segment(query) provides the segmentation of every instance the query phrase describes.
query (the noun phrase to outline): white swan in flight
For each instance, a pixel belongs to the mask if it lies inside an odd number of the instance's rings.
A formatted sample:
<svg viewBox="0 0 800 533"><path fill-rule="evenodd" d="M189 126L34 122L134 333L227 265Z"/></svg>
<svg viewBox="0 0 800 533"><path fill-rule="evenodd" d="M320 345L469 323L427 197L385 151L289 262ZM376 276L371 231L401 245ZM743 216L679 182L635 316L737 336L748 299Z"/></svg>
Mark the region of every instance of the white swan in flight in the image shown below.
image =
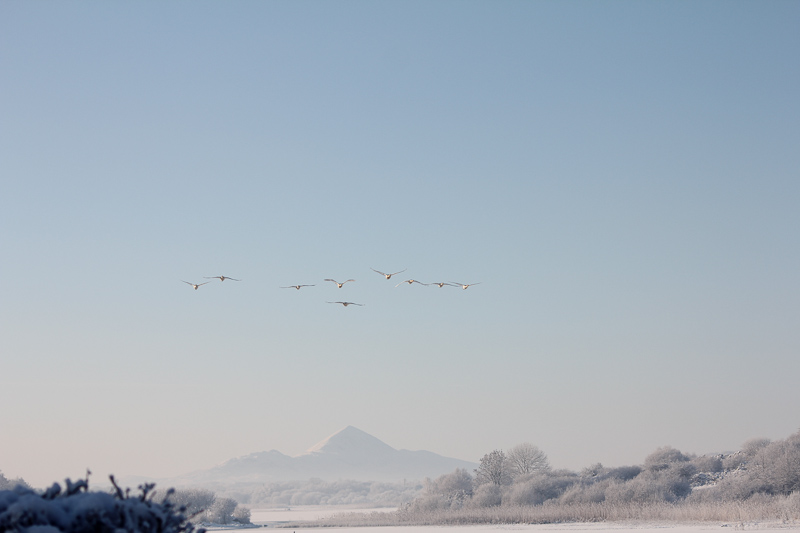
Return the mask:
<svg viewBox="0 0 800 533"><path fill-rule="evenodd" d="M316 285L311 284L309 285L295 285L280 287L281 288L293 288L297 290L300 290L300 288L305 287L311 287Z"/></svg>
<svg viewBox="0 0 800 533"><path fill-rule="evenodd" d="M444 282L435 282L428 285L436 285L440 288L441 288L446 285L449 286L459 286L457 285L452 283Z"/></svg>
<svg viewBox="0 0 800 533"><path fill-rule="evenodd" d="M370 269L384 276L386 280L388 280L393 276L400 273L404 272L408 269L403 269L403 270L393 273L385 273L380 271L373 268Z"/></svg>
<svg viewBox="0 0 800 533"><path fill-rule="evenodd" d="M413 279L408 279L397 284L397 285L394 286L397 287L402 284L404 283L408 283L410 285L414 283L417 283L423 285L430 285Z"/></svg>
<svg viewBox="0 0 800 533"><path fill-rule="evenodd" d="M197 284L191 283L187 281L181 280L181 281L190 285L196 290L201 286L211 282L206 282Z"/></svg>
<svg viewBox="0 0 800 533"><path fill-rule="evenodd" d="M340 304L346 307L349 305L363 306L365 304L360 304L352 302L338 301L334 302L328 302L326 303L336 304Z"/></svg>
<svg viewBox="0 0 800 533"><path fill-rule="evenodd" d="M482 282L473 283L469 284L465 284L461 283L451 282L457 286L461 286L462 289L465 290L471 286L474 285L480 284Z"/></svg>
<svg viewBox="0 0 800 533"><path fill-rule="evenodd" d="M235 281L240 281L242 280L232 278L225 276L224 276L220 275L222 276L204 277L206 279L219 279L224 282L227 279Z"/></svg>
<svg viewBox="0 0 800 533"><path fill-rule="evenodd" d="M356 281L353 279L349 279L341 283L329 278L327 278L323 281L329 281L333 282L337 284L338 288L342 288L343 285L348 282L352 282Z"/></svg>

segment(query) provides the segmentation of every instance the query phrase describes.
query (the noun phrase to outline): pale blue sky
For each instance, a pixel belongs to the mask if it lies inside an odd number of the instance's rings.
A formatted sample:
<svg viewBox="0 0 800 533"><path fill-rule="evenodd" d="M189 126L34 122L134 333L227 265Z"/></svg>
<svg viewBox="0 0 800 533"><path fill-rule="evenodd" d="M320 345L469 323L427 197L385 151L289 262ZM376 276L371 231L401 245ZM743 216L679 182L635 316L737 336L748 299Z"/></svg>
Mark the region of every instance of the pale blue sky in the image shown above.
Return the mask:
<svg viewBox="0 0 800 533"><path fill-rule="evenodd" d="M423 449L468 460L527 441L542 447L556 467L635 464L664 444L695 454L735 449L751 437L783 438L798 429L800 353L800 4L793 2L43 2L0 2L0 403L0 471L42 485L84 472L170 476L204 468L236 456L274 448L293 455L351 424L398 448ZM424 281L482 282L467 290L394 284L410 277ZM242 278L242 283L213 281L196 292L179 280L198 282L214 274ZM388 282L369 269L406 272ZM357 279L340 290L322 279ZM328 305L335 299L364 303L363 308ZM299 283L317 285L298 292L277 287Z"/></svg>

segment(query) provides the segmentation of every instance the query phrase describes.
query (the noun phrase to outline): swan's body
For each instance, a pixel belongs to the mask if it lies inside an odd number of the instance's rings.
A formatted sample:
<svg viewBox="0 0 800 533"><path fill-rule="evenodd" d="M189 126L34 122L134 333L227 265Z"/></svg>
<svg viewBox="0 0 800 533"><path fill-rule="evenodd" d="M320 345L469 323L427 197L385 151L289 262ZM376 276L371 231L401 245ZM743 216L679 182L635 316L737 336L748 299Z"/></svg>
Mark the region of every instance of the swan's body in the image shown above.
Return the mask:
<svg viewBox="0 0 800 533"><path fill-rule="evenodd" d="M191 283L183 280L181 280L181 281L190 285L196 290L201 286L211 282L206 282L198 284Z"/></svg>
<svg viewBox="0 0 800 533"><path fill-rule="evenodd" d="M386 280L389 280L392 276L401 273L408 269L406 269L393 273L385 273L380 271L373 268L370 268L374 271L384 276Z"/></svg>
<svg viewBox="0 0 800 533"><path fill-rule="evenodd" d="M344 282L340 283L332 279L328 278L327 278L323 281L330 281L336 283L336 286L337 284L338 288L342 288L343 285L348 282L352 282L356 281L353 279L349 279Z"/></svg>

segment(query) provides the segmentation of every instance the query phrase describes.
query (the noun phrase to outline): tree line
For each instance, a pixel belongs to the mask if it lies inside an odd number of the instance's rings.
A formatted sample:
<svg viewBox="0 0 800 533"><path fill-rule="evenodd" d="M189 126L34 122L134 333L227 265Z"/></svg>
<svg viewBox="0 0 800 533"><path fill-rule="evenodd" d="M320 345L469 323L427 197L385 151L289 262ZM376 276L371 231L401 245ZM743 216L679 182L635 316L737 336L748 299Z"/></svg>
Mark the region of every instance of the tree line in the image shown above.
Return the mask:
<svg viewBox="0 0 800 533"><path fill-rule="evenodd" d="M597 463L578 472L552 469L544 452L532 444L523 444L508 451L495 450L483 456L473 474L461 469L426 482L423 493L406 507L408 512L469 507L490 507L508 505L539 505L549 501L562 504L611 502L616 503L672 503L687 499L698 501L719 501L742 500L758 496L785 496L800 490L800 431L783 440L751 439L737 453L699 456L684 453L670 446L659 448L646 457L643 464L610 468Z"/></svg>

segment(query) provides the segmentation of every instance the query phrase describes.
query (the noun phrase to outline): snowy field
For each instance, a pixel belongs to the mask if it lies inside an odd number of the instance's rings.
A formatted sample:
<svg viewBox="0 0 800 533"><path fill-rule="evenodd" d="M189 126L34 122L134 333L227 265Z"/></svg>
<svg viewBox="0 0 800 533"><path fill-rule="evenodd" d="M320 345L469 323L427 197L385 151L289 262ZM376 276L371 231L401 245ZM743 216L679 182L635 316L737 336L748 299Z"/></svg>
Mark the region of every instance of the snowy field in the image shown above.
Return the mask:
<svg viewBox="0 0 800 533"><path fill-rule="evenodd" d="M569 523L567 524L520 525L474 526L425 526L391 527L336 528L339 532L346 531L350 533L503 533L507 531L530 532L549 531L590 532L610 531L621 533L629 531L639 533L695 533L713 531L725 532L735 531L785 532L791 530L800 530L798 526L791 527L778 524L750 524L740 525L707 524L697 525L600 523ZM292 532L319 533L320 529L293 529Z"/></svg>
<svg viewBox="0 0 800 533"><path fill-rule="evenodd" d="M356 507L345 505L336 506L324 505L309 505L307 506L300 506L280 508L262 509L251 509L251 522L255 524L270 524L286 522L307 521L319 520L325 518L344 513L371 512L393 512L397 507L385 508L368 508Z"/></svg>
<svg viewBox="0 0 800 533"><path fill-rule="evenodd" d="M800 524L782 524L778 522L751 523L714 523L692 524L657 523L611 523L579 523L516 525L442 526L420 526L350 527L334 528L340 533L498 533L553 531L576 532L602 532L607 531L622 533L629 531L639 533L696 533L712 531L726 532L741 531L781 532L792 531L800 531ZM380 509L376 508L362 509L343 506L301 506L292 508L260 509L251 509L251 520L253 524L273 528L287 522L315 520L342 513L359 512L394 511L389 508ZM332 529L327 527L322 529L308 528L277 529L276 533L288 532L297 533L323 533Z"/></svg>

